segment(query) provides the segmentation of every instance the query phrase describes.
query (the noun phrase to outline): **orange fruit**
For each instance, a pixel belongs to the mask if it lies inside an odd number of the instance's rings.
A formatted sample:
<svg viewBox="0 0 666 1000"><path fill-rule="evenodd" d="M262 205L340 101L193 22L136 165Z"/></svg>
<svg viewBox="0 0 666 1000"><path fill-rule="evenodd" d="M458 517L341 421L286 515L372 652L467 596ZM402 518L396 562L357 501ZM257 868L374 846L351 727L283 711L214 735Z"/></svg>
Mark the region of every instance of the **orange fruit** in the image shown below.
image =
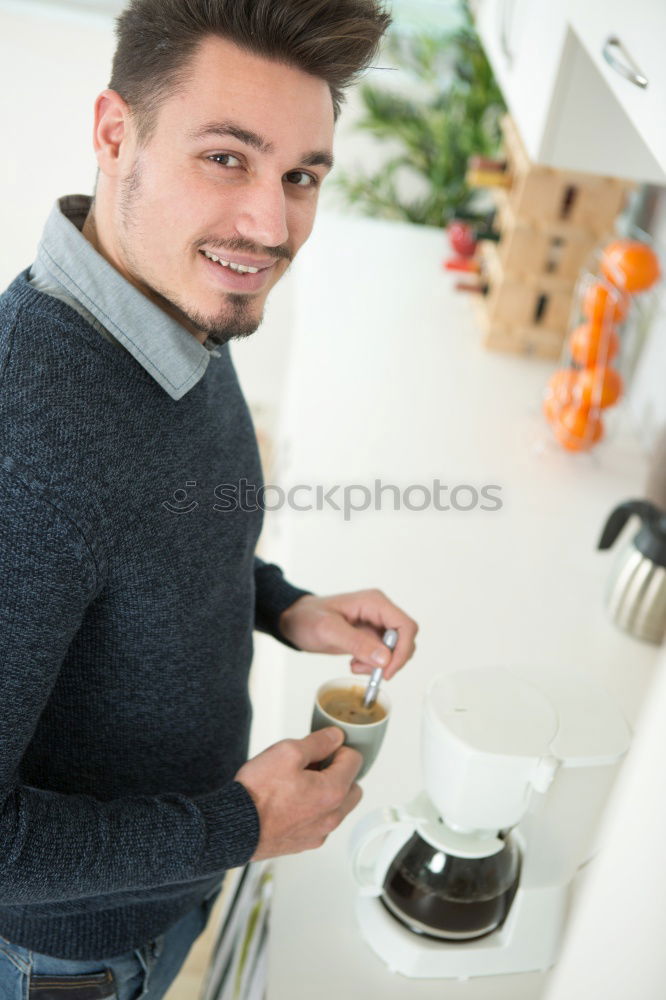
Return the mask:
<svg viewBox="0 0 666 1000"><path fill-rule="evenodd" d="M587 407L576 404L572 404L563 408L553 424L554 432L557 440L565 449L576 452L588 450L603 437L603 423L600 417L596 415Z"/></svg>
<svg viewBox="0 0 666 1000"><path fill-rule="evenodd" d="M605 366L597 366L585 369L579 373L576 396L580 404L588 407L603 408L614 405L621 396L623 389L623 382L621 376L615 369Z"/></svg>
<svg viewBox="0 0 666 1000"><path fill-rule="evenodd" d="M601 273L610 281L625 292L637 292L645 290L655 283L660 275L659 259L650 246L637 240L625 239L617 239L604 248L600 262Z"/></svg>
<svg viewBox="0 0 666 1000"><path fill-rule="evenodd" d="M589 367L610 362L618 353L621 341L612 326L602 326L589 323L583 323L574 329L570 337L569 344L570 354L574 361L583 367Z"/></svg>
<svg viewBox="0 0 666 1000"><path fill-rule="evenodd" d="M626 318L630 302L630 298L627 294L616 288L612 291L602 282L598 281L590 284L585 292L582 302L582 311L592 324L598 325L621 322Z"/></svg>
<svg viewBox="0 0 666 1000"><path fill-rule="evenodd" d="M545 395L542 404L542 409L547 421L551 423L556 419L562 407L560 405L555 397Z"/></svg>
<svg viewBox="0 0 666 1000"><path fill-rule="evenodd" d="M554 420L562 408L573 401L575 388L577 384L579 373L572 369L558 369L551 377L547 383L543 398L543 411L546 417L550 421Z"/></svg>
<svg viewBox="0 0 666 1000"><path fill-rule="evenodd" d="M558 442L569 451L586 451L603 438L604 428L601 417L596 416L588 407L572 403L561 410L553 425L553 429Z"/></svg>

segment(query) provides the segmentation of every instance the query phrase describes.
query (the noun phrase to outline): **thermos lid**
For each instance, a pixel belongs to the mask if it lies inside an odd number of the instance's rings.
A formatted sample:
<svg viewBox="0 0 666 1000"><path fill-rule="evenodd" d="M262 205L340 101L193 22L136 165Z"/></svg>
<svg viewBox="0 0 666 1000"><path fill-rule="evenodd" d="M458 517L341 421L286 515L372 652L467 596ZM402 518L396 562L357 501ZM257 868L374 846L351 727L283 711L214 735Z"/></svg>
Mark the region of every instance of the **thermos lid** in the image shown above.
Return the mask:
<svg viewBox="0 0 666 1000"><path fill-rule="evenodd" d="M598 545L598 549L608 549L619 535L630 516L635 515L641 518L642 526L632 542L638 551L657 566L666 567L666 513L647 500L630 500L621 504L612 511L606 522Z"/></svg>

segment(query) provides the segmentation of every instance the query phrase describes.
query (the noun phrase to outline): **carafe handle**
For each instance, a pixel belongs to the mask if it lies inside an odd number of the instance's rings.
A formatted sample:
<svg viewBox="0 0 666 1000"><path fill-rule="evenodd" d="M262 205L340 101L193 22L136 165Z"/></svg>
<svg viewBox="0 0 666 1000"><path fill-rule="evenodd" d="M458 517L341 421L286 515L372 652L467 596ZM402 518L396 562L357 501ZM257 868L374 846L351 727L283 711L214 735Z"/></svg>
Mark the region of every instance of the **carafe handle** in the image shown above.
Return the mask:
<svg viewBox="0 0 666 1000"><path fill-rule="evenodd" d="M658 521L662 513L651 501L639 500L629 500L617 506L608 517L597 547L602 550L610 548L632 515L640 517L643 522L651 522Z"/></svg>
<svg viewBox="0 0 666 1000"><path fill-rule="evenodd" d="M383 807L372 812L356 825L350 839L350 849L353 873L363 895L377 896L381 894L386 873L396 854L415 831L415 824L412 817L406 816L401 810L394 807ZM368 858L371 846L378 848L374 858Z"/></svg>

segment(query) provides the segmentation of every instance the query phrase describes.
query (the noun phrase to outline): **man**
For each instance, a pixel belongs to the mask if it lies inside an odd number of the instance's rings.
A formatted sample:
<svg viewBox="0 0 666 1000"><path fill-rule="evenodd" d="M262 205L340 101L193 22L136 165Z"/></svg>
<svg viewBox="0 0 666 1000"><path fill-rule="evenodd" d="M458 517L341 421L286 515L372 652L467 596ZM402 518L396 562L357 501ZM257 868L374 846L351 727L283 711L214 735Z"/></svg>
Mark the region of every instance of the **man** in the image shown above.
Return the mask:
<svg viewBox="0 0 666 1000"><path fill-rule="evenodd" d="M0 998L59 998L162 997L204 923L227 868L319 846L360 799L358 756L335 727L274 745L247 762L250 709L247 687L254 627L300 650L352 655L352 671L368 674L379 661L391 678L413 654L416 623L376 589L322 598L290 585L279 569L253 556L262 521L261 505L214 503L219 484L262 483L253 427L230 358L228 341L257 330L266 298L312 230L319 188L332 164L332 138L343 87L372 59L389 19L374 0L134 0L118 20L118 43L110 86L95 102L94 143L99 169L95 199L75 195L59 199L47 223L36 261L0 296L0 902ZM385 627L397 628L400 639L392 657L379 641ZM183 487L201 499L186 509L169 501ZM332 764L321 773L312 766L333 754Z"/></svg>

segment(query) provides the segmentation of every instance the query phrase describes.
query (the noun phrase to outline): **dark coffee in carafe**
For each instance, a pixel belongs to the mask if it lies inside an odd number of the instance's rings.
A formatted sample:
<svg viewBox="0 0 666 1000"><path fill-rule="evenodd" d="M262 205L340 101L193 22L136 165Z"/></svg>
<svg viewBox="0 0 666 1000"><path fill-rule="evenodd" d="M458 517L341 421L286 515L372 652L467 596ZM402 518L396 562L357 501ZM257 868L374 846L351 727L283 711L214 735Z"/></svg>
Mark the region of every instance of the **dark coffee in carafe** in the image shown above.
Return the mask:
<svg viewBox="0 0 666 1000"><path fill-rule="evenodd" d="M415 833L397 855L388 870L384 882L382 902L395 917L416 933L446 940L463 940L479 938L496 930L506 918L518 885L519 857L516 847L507 844L503 850L489 857L475 858L461 858L437 850Z"/></svg>

